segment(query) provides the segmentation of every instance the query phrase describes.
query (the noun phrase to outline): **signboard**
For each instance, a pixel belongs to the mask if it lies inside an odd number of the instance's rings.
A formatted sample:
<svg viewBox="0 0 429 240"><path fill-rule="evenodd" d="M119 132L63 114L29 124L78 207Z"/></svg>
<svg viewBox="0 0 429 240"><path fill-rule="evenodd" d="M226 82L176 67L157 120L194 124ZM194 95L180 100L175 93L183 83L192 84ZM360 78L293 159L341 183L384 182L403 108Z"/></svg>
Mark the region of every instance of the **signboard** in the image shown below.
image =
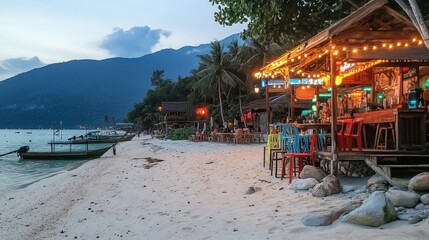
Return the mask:
<svg viewBox="0 0 429 240"><path fill-rule="evenodd" d="M289 82L289 83L291 86L302 85L317 85L322 86L323 84L323 79L319 78L291 78Z"/></svg>

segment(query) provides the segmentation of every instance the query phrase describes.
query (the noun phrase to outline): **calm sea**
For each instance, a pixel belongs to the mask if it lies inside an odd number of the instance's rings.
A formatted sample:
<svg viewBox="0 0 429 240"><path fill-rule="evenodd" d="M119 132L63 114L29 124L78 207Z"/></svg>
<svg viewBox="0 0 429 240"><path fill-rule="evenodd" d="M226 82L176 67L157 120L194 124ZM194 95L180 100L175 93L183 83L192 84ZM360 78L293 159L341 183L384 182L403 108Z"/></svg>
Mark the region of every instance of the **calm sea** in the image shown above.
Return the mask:
<svg viewBox="0 0 429 240"><path fill-rule="evenodd" d="M61 172L72 170L86 162L86 160L80 161L73 160L69 161L60 160L44 161L20 160L18 156L14 153L6 156L0 157L0 195L6 192L14 189L21 188L45 178L55 175ZM52 141L54 135L52 130L0 130L0 155L4 153L16 150L22 146L29 146L31 151L51 151L51 146L47 143ZM62 134L55 136L55 141L66 140L71 137L75 136L79 136L87 132L84 130L62 130ZM70 151L70 145L56 145L56 151ZM72 150L86 149L86 145L73 145ZM91 149L107 146L100 144L92 144L88 146Z"/></svg>

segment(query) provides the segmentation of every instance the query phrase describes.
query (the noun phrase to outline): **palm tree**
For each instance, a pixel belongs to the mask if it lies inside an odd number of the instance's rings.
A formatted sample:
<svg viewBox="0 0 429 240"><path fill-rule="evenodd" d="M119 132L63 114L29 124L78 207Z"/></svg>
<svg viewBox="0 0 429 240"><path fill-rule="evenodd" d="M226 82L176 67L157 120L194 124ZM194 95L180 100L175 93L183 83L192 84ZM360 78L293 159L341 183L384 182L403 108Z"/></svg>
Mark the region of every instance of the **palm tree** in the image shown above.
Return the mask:
<svg viewBox="0 0 429 240"><path fill-rule="evenodd" d="M194 86L194 88L200 89L203 93L209 91L214 92L213 90L217 87L217 96L219 103L220 112L223 126L225 120L223 111L222 100L222 86L234 88L238 85L242 84L242 82L236 73L234 66L234 62L232 61L232 57L229 53L224 51L224 47L220 43L219 41L215 41L211 43L211 50L209 54L200 56L200 70L195 75L198 80Z"/></svg>
<svg viewBox="0 0 429 240"><path fill-rule="evenodd" d="M239 62L241 62L241 66L240 71L246 73L246 82L251 82L253 78L252 72L258 70L262 67L266 65L267 61L271 59L280 55L284 50L281 46L275 43L269 42L265 42L261 44L256 38L250 38L245 44L242 49L242 51L238 54ZM266 86L267 124L267 130L268 132L270 121L270 114L269 101L268 86ZM251 86L254 84L247 84Z"/></svg>

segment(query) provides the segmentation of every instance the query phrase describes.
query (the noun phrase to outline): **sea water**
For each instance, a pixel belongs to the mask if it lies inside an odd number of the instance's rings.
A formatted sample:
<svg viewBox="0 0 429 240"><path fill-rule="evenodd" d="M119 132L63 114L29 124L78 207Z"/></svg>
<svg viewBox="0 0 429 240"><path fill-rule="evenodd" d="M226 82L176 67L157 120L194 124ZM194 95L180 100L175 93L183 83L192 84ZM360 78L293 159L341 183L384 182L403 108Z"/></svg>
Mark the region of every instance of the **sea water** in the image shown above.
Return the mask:
<svg viewBox="0 0 429 240"><path fill-rule="evenodd" d="M0 157L0 195L17 188L22 188L27 186L42 179L50 177L62 172L68 171L78 167L88 160L20 160L20 157L15 153ZM83 135L88 131L82 130L63 130L56 132L52 130L16 130L10 129L4 130L0 129L0 155L9 152L16 150L22 146L29 146L31 151L39 152L44 151L51 151L51 145L47 142L56 141L66 141L70 137ZM55 151L71 151L85 150L87 146L86 144L72 145L67 144L65 145L55 145ZM89 144L88 147L90 150L107 146L105 144Z"/></svg>

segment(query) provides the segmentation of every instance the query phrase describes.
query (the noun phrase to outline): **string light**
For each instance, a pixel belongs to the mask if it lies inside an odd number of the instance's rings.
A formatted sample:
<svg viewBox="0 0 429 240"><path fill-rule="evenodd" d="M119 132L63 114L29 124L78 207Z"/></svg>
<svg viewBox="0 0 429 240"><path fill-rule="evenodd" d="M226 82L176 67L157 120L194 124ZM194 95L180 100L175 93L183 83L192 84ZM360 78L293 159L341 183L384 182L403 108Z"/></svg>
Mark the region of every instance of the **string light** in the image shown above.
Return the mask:
<svg viewBox="0 0 429 240"><path fill-rule="evenodd" d="M352 53L356 53L360 50L367 51L371 49L374 51L381 47L385 48L392 49L395 47L393 46L402 47L409 47L411 43L413 43L417 45L422 45L423 41L422 40L417 38L414 38L407 42L386 43L378 44L370 46L366 45L359 48L359 47L351 49L349 49L345 46L341 48L337 46L333 45L329 48L335 49L338 47L338 48L345 52L346 51L351 50ZM304 55L299 55L294 58L289 59L285 59L270 63L269 65L273 69L277 68L285 64L297 62L295 61L302 61L303 57L307 58L309 56L306 52ZM323 52L315 53L316 54L314 55L320 58L324 55L329 53L331 51L327 49L325 49L321 51ZM334 55L338 55L339 54L338 50L332 51L333 56Z"/></svg>

